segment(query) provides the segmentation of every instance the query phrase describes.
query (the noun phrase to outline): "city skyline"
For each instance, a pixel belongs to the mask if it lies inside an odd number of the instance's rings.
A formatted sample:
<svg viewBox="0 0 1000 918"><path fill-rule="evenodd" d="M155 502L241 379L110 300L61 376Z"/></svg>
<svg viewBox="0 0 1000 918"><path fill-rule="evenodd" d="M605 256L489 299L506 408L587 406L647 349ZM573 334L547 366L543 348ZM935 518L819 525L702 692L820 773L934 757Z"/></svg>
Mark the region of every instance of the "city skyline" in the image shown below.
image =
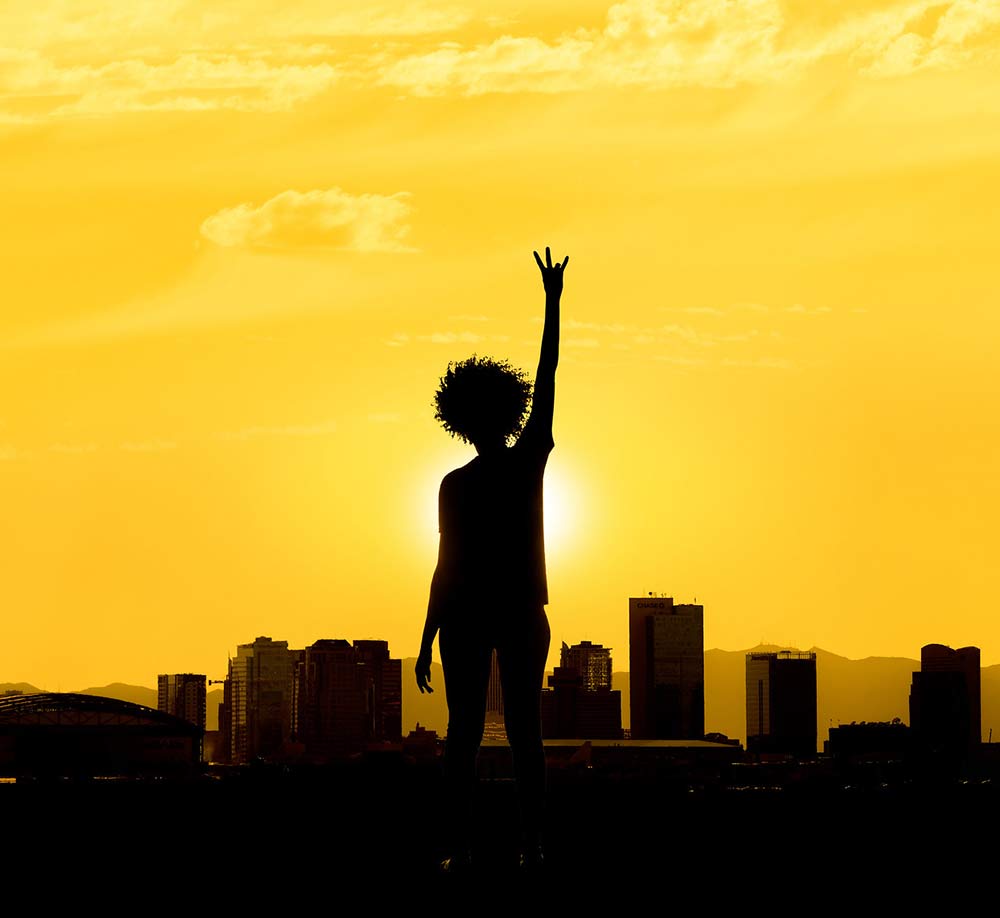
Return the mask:
<svg viewBox="0 0 1000 918"><path fill-rule="evenodd" d="M741 651L706 650L706 732L745 740L746 715L744 661L746 656L785 654L816 656L824 662L819 668L820 705L816 713L821 742L825 742L826 729L866 722L909 721L912 710L915 675L921 668L920 658L869 658L855 661L818 648L807 652L776 646L761 645ZM447 718L442 696L420 696L404 677L402 695L410 700L402 707L403 730L411 729L418 723L434 725L443 735ZM982 666L982 713L972 718L981 720L981 741L988 742L1000 721L1000 665ZM163 710L156 688L118 683L73 689L88 695L115 698ZM622 721L628 727L628 670L614 673L613 688L622 692ZM47 687L21 683L0 683L0 690L17 694L51 691ZM211 729L216 729L216 707L223 698L223 689L208 693ZM947 655L959 653L938 643L923 646L921 656L930 650ZM324 639L313 643L350 645L341 639ZM205 676L182 674L172 677L201 681ZM404 672L412 667L415 658L403 659ZM425 704L436 697L440 703L437 715L433 704ZM978 652L978 648L959 648L960 653ZM492 734L495 739L504 737L502 728Z"/></svg>
<svg viewBox="0 0 1000 918"><path fill-rule="evenodd" d="M546 555L553 634L594 635L613 648L626 646L617 597L661 590L711 608L706 647L831 646L850 657L915 655L927 635L951 646L981 645L984 664L1000 663L999 585L994 575L1000 508L995 239L1000 238L999 21L993 2L865 0L845 4L738 0L725 4L652 0L549 0L529 6L396 0L358 9L303 0L247 6L212 0L147 3L38 0L1 9L0 130L4 307L0 312L0 382L10 395L0 413L0 495L9 524L1 534L2 679L81 685L185 668L209 673L232 635L281 633L295 647L332 630L387 638L403 657L417 652L437 545L437 490L442 476L473 455L438 429L430 400L449 361L487 354L534 372L542 304L532 249L570 252L553 451L546 473Z"/></svg>

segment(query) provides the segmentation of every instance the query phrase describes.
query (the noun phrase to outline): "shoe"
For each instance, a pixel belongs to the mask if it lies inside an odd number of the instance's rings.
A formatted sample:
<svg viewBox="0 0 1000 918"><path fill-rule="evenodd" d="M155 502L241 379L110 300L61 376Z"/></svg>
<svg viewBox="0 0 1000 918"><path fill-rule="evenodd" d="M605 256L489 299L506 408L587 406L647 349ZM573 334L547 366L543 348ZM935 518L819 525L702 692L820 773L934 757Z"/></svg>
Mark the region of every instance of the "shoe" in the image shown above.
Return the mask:
<svg viewBox="0 0 1000 918"><path fill-rule="evenodd" d="M472 857L470 852L461 852L461 853L447 857L440 862L438 866L439 872L446 875L468 875L472 870Z"/></svg>
<svg viewBox="0 0 1000 918"><path fill-rule="evenodd" d="M520 856L520 869L522 873L529 874L539 873L543 870L545 861L543 849L541 845L535 845L530 847L523 849Z"/></svg>

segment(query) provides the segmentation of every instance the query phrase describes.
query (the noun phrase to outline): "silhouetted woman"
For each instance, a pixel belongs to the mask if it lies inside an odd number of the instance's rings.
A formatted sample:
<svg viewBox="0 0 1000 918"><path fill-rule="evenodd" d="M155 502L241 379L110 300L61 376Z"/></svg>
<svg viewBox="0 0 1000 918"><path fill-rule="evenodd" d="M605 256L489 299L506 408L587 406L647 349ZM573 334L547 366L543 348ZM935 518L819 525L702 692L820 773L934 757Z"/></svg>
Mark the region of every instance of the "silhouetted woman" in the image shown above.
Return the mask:
<svg viewBox="0 0 1000 918"><path fill-rule="evenodd" d="M542 859L541 837L545 774L540 718L540 695L551 634L544 606L548 601L543 532L543 473L553 442L554 387L559 345L559 307L567 258L553 265L548 247L544 263L535 251L545 293L545 316L538 367L533 390L525 375L505 361L474 357L450 365L435 395L436 417L450 434L472 444L479 455L443 478L439 494L439 552L415 675L421 691L429 690L432 644L438 632L449 714L445 753L445 777L449 798L453 854L441 864L447 872L467 867L471 861L471 813L477 755L483 734L492 652L496 648L504 701L505 724L513 758L521 817L523 868L540 867Z"/></svg>

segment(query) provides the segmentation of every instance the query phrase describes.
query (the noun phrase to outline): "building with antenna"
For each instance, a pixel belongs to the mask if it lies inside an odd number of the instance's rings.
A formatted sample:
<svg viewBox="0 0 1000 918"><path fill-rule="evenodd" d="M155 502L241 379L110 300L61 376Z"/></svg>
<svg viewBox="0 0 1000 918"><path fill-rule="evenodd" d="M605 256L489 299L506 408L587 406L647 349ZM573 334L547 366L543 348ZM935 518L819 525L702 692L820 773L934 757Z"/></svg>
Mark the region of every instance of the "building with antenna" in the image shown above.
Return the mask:
<svg viewBox="0 0 1000 918"><path fill-rule="evenodd" d="M630 597L629 602L629 638L631 737L635 739L702 739L704 735L704 643L703 606L695 604L675 604L673 598L651 594L644 597Z"/></svg>

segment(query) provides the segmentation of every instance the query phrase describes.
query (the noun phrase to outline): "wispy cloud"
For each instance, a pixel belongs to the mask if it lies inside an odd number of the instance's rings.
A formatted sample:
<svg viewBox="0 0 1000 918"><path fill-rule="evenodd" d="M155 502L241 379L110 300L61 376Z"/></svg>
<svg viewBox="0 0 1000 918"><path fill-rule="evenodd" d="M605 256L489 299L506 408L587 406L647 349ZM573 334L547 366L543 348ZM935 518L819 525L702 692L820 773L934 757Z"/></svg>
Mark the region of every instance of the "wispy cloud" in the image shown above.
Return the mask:
<svg viewBox="0 0 1000 918"><path fill-rule="evenodd" d="M340 76L330 63L278 63L242 56L228 51L186 53L168 61L131 57L94 65L61 65L36 50L7 50L0 62L0 92L8 104L17 99L29 101L37 113L50 117L107 115L143 111L203 111L225 109L248 111L285 111L331 88Z"/></svg>
<svg viewBox="0 0 1000 918"><path fill-rule="evenodd" d="M707 361L703 358L698 358L675 355L669 355L657 354L652 358L659 362L685 367L702 366L706 365Z"/></svg>
<svg viewBox="0 0 1000 918"><path fill-rule="evenodd" d="M470 22L473 13L457 4L446 6L435 6L425 3L412 3L394 8L365 4L346 10L332 10L329 3L309 3L302 10L283 4L273 30L289 36L412 36L455 31Z"/></svg>
<svg viewBox="0 0 1000 918"><path fill-rule="evenodd" d="M989 40L1000 21L1000 8L994 0L883 0L864 11L848 8L821 27L814 27L805 6L797 8L774 0L687 0L625 0L610 6L603 29L576 29L549 41L532 36L505 35L472 47L452 43L402 58L387 66L380 80L424 96L454 92L467 95L503 92L563 92L627 86L666 88L681 86L725 87L783 81L826 59L839 58L850 68L871 76L892 76L924 68L947 68L976 59L991 60L997 55ZM944 9L930 35L921 34L928 14L935 16Z"/></svg>
<svg viewBox="0 0 1000 918"><path fill-rule="evenodd" d="M177 448L178 444L174 441L156 439L147 441L125 441L120 444L120 448L125 451L142 453L147 452L158 452Z"/></svg>
<svg viewBox="0 0 1000 918"><path fill-rule="evenodd" d="M483 342L506 343L510 341L510 336L502 334L486 335L469 331L451 331L437 332L412 335L400 332L395 334L385 342L390 347L401 347L412 342L439 345L466 344L478 344Z"/></svg>
<svg viewBox="0 0 1000 918"><path fill-rule="evenodd" d="M263 437L308 437L329 435L335 433L339 427L336 420L326 420L310 424L290 425L255 425L232 431L221 432L217 435L219 439L228 440L246 440Z"/></svg>
<svg viewBox="0 0 1000 918"><path fill-rule="evenodd" d="M349 193L336 187L305 192L287 190L259 205L245 203L221 210L205 219L201 226L201 234L215 244L225 247L241 247L286 249L299 247L324 248L365 252L394 252L413 251L402 242L410 230L408 219L412 210L405 192L389 195Z"/></svg>
<svg viewBox="0 0 1000 918"><path fill-rule="evenodd" d="M735 367L774 369L788 369L794 366L793 362L785 358L767 357L759 357L761 358L746 359L724 358L721 361L722 366Z"/></svg>
<svg viewBox="0 0 1000 918"><path fill-rule="evenodd" d="M415 340L419 342L437 344L453 344L457 343L472 344L479 343L486 340L486 336L466 331L460 332L436 332L429 334L416 335Z"/></svg>
<svg viewBox="0 0 1000 918"><path fill-rule="evenodd" d="M794 304L785 308L785 312L803 315L822 315L832 313L832 308L827 306L807 307L801 304Z"/></svg>
<svg viewBox="0 0 1000 918"><path fill-rule="evenodd" d="M951 69L969 63L978 58L995 61L998 57L997 39L1000 28L1000 4L993 0L954 0L950 3L924 3L911 5L912 13L896 33L887 36L873 51L871 62L862 70L870 76L895 77L926 69Z"/></svg>
<svg viewBox="0 0 1000 918"><path fill-rule="evenodd" d="M99 448L97 444L93 442L75 443L58 442L49 446L49 450L56 453L73 454L83 454L96 452Z"/></svg>
<svg viewBox="0 0 1000 918"><path fill-rule="evenodd" d="M22 452L12 446L6 445L0 445L0 461L13 461L22 457Z"/></svg>
<svg viewBox="0 0 1000 918"><path fill-rule="evenodd" d="M196 0L132 0L128 5L82 0L72 9L57 0L0 6L0 121L8 123L132 112L234 110L264 112L287 112L336 88L383 86L414 95L579 92L621 87L659 89L690 86L722 88L783 82L829 60L868 79L894 78L916 72L995 62L1000 54L1000 3L990 0L874 0L867 6L767 0L623 0L609 5L602 27L568 27L553 37L541 37L508 17L478 17L461 3L420 3L342 8L315 0L261 0L250 17L236 3L208 10ZM472 42L487 29L490 38Z"/></svg>
<svg viewBox="0 0 1000 918"><path fill-rule="evenodd" d="M336 45L348 38L398 38L447 33L468 24L473 15L460 4L359 5L340 9L320 0L261 0L253 5L253 16L239 4L205 4L199 0L132 0L124 4L109 4L103 0L34 0L29 4L0 4L0 108L2 121L27 123L47 118L114 115L125 112L241 110L246 111L286 111L333 88L343 77L343 66L333 62L347 55ZM377 49L359 69L378 68L383 52Z"/></svg>

